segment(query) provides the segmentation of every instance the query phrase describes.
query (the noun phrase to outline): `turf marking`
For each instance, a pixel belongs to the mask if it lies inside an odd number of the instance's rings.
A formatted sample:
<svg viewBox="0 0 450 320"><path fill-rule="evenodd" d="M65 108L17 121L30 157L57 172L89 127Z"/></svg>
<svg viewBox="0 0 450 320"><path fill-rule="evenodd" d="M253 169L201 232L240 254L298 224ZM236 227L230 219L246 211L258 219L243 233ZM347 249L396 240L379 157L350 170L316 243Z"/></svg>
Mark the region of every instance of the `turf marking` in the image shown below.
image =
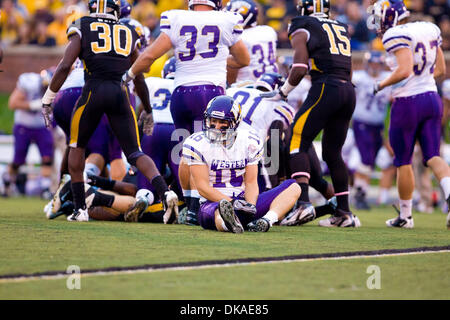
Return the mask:
<svg viewBox="0 0 450 320"><path fill-rule="evenodd" d="M159 271L168 271L193 270L211 268L226 267L272 263L284 263L323 260L338 260L349 259L372 258L395 256L412 255L434 253L441 253L450 252L450 245L446 246L428 247L402 249L392 249L369 251L346 252L338 253L310 254L275 257L247 258L228 260L214 260L180 263L158 264L137 266L125 267L115 267L100 269L88 269L81 272L81 277L94 276L117 275L143 273L147 273ZM0 275L0 283L23 282L37 280L53 280L66 278L72 274L62 271L50 271L31 274L20 274Z"/></svg>

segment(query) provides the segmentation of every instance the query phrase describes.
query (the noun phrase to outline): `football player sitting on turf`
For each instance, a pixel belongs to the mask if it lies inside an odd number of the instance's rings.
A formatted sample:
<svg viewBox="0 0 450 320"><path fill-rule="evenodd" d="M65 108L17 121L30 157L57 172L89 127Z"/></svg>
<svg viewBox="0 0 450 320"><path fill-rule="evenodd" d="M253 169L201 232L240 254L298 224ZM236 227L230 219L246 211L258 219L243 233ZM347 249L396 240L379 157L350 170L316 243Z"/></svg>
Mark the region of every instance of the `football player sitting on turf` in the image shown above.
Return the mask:
<svg viewBox="0 0 450 320"><path fill-rule="evenodd" d="M242 233L245 227L248 231L265 232L275 223L282 219L291 210L301 193L301 189L292 179L284 181L281 185L269 191L259 194L257 181L258 169L258 163L263 153L263 143L255 131L238 128L241 118L241 107L233 98L226 96L219 96L212 99L209 103L204 115L203 131L193 134L185 140L183 147L183 157L190 167L192 177L202 198L198 218L200 225L206 229Z"/></svg>

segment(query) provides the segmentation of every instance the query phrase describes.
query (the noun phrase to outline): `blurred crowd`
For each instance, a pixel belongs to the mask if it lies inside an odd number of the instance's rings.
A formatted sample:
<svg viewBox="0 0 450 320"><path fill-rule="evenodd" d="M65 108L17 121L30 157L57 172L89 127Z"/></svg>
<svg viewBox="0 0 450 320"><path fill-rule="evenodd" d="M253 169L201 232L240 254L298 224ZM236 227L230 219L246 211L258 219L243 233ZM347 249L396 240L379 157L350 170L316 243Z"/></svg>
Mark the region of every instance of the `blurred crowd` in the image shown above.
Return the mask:
<svg viewBox="0 0 450 320"><path fill-rule="evenodd" d="M0 42L3 47L15 45L35 45L48 47L65 45L67 41L66 34L67 27L71 22L87 13L87 0L0 0ZM352 38L351 43L353 50L381 49L381 44L375 33L367 28L366 22L367 16L366 12L370 0L331 0L332 8L330 17L348 24ZM278 32L279 39L278 44L279 48L291 48L287 34L287 27L292 17L296 15L296 0L258 0L260 7L259 23L271 26ZM442 33L444 50L450 50L450 0L404 0L411 13L412 20L422 20L434 22L440 27ZM187 9L187 0L128 0L133 6L132 17L140 22L151 30L153 39L159 35L159 17L162 12L172 9ZM223 0L224 7L228 0Z"/></svg>

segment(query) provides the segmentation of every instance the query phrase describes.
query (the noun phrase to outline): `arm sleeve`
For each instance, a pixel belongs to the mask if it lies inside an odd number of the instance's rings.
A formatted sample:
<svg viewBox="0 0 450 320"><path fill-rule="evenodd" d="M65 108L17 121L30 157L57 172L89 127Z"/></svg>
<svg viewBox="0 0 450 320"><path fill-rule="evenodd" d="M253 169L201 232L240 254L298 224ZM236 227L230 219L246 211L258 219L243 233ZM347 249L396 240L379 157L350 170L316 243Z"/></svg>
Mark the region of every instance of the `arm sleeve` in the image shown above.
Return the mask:
<svg viewBox="0 0 450 320"><path fill-rule="evenodd" d="M412 40L408 33L406 33L404 28L390 28L384 35L382 41L384 47L387 53L393 53L397 50L401 48L411 48L412 44Z"/></svg>
<svg viewBox="0 0 450 320"><path fill-rule="evenodd" d="M225 44L229 47L233 46L235 43L239 41L243 32L243 25L242 27L243 21L242 17L240 14L231 12L225 12L228 16L228 21L227 19L228 24L227 28L223 28L224 32L224 40Z"/></svg>
<svg viewBox="0 0 450 320"><path fill-rule="evenodd" d="M175 20L176 22L176 18L173 16L175 15L173 11L166 11L161 14L160 21L160 31L166 34L171 39L172 43L174 43L173 32L175 28L174 25Z"/></svg>
<svg viewBox="0 0 450 320"><path fill-rule="evenodd" d="M73 21L71 25L68 28L66 32L67 38L70 38L72 35L77 34L82 38L81 25L81 19L76 19L78 20Z"/></svg>
<svg viewBox="0 0 450 320"><path fill-rule="evenodd" d="M188 164L189 165L207 164L207 163L198 145L198 143L193 139L198 137L198 135L197 135L187 138L186 140L183 144L182 154L183 158Z"/></svg>

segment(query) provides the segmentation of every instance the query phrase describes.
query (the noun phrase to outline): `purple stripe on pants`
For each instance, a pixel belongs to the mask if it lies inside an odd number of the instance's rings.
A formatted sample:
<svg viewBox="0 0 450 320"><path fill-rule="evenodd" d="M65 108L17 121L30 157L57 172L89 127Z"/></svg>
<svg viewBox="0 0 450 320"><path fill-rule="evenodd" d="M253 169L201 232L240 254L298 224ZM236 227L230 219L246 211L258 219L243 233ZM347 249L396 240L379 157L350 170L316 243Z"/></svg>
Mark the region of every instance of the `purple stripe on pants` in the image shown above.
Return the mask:
<svg viewBox="0 0 450 320"><path fill-rule="evenodd" d="M240 212L235 212L240 221L244 228L246 228L247 224L254 220L258 219L264 216L269 210L271 204L275 199L279 195L291 185L296 181L293 179L288 179L282 183L278 186L268 191L261 193L258 197L256 205L257 209L257 213L254 217L250 218L246 215ZM215 216L214 212L218 207L218 202L205 201L200 207L200 210L198 216L200 225L205 229L216 230L215 221Z"/></svg>
<svg viewBox="0 0 450 320"><path fill-rule="evenodd" d="M443 110L441 98L436 92L427 92L413 96L396 98L393 103L391 113L391 119L389 131L389 139L395 155L393 164L397 167L410 164L416 140L418 140L422 150L424 165L430 159L435 156L439 156L440 152L441 121Z"/></svg>
<svg viewBox="0 0 450 320"><path fill-rule="evenodd" d="M210 100L217 96L226 94L223 88L219 86L209 85L200 85L196 86L178 86L173 92L171 98L170 109L175 126L177 129L182 128L188 130L191 134L202 129L201 123L202 124L204 112ZM198 123L196 126L194 122Z"/></svg>
<svg viewBox="0 0 450 320"><path fill-rule="evenodd" d="M373 125L354 120L353 125L354 135L356 144L361 156L362 163L369 166L374 167L376 156L383 143L383 137L382 137L384 126L382 125Z"/></svg>
<svg viewBox="0 0 450 320"><path fill-rule="evenodd" d="M66 140L67 144L69 143L70 131L71 120L72 112L77 101L81 95L82 87L76 88L71 88L58 92L53 103L54 107L53 111L55 122L56 120L57 125L61 127L66 135Z"/></svg>
<svg viewBox="0 0 450 320"><path fill-rule="evenodd" d="M29 147L31 143L36 143L40 153L41 157L48 157L53 159L53 137L51 131L44 127L42 128L28 128L22 125L16 124L13 129L13 133L15 141L14 146L14 156L13 163L18 166L23 165L25 162Z"/></svg>

